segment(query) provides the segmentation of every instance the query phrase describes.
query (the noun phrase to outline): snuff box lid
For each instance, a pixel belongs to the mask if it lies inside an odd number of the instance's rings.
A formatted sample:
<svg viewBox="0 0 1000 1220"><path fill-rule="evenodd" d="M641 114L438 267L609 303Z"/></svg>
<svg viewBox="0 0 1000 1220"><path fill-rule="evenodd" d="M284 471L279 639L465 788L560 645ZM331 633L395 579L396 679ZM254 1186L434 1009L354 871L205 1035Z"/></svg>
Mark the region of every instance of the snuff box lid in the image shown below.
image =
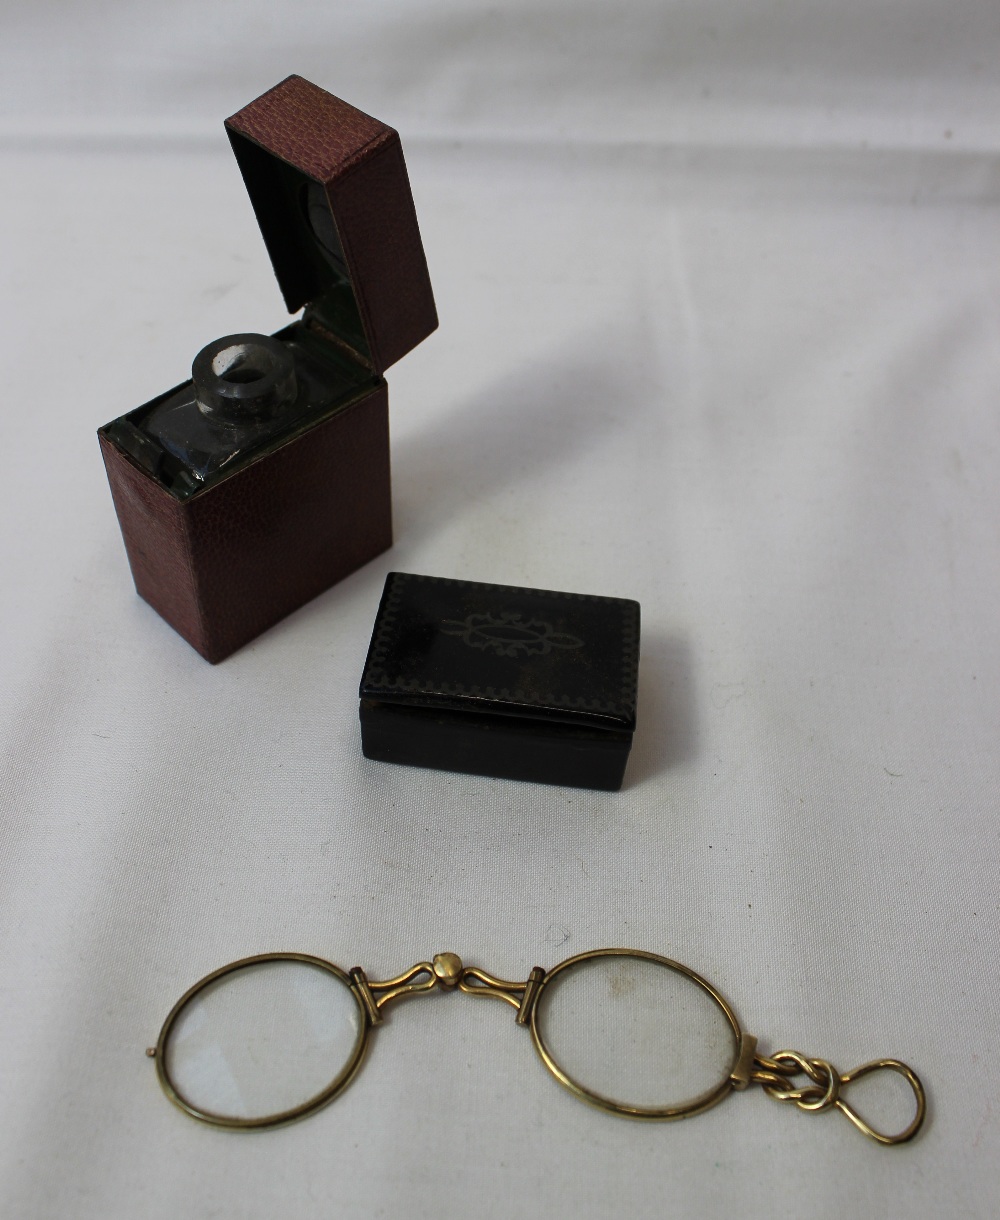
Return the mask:
<svg viewBox="0 0 1000 1220"><path fill-rule="evenodd" d="M411 707L514 716L632 733L635 726L640 610L638 603L628 600L455 580L392 572L387 578L359 691L361 699Z"/></svg>
<svg viewBox="0 0 1000 1220"><path fill-rule="evenodd" d="M397 132L300 77L292 75L227 120L225 125L289 312L308 305L307 320L379 374L414 347L437 327L437 317L400 141Z"/></svg>

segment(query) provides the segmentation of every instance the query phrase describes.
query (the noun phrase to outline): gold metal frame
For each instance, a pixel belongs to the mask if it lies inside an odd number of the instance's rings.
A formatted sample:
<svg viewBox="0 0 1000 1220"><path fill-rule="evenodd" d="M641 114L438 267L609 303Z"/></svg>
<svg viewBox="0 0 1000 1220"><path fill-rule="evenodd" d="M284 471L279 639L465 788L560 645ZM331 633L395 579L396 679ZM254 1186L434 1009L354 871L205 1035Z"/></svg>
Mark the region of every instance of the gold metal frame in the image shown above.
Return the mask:
<svg viewBox="0 0 1000 1220"><path fill-rule="evenodd" d="M311 955L286 952L274 952L240 959L212 972L191 987L176 1003L163 1024L155 1047L147 1049L147 1055L155 1059L158 1078L167 1097L188 1115L206 1124L230 1129L245 1130L276 1127L310 1115L330 1102L349 1084L359 1068L366 1049L370 1028L365 1007L349 975L332 963ZM340 1073L321 1091L297 1106L271 1115L252 1118L243 1118L218 1114L201 1108L183 1096L171 1077L168 1065L168 1042L175 1023L187 1004L213 983L230 974L248 967L281 961L296 962L312 966L328 973L345 985L355 1002L358 1012L358 1034L350 1054Z"/></svg>
<svg viewBox="0 0 1000 1220"><path fill-rule="evenodd" d="M530 1026L534 1046L547 1070L566 1088L577 1097L601 1109L630 1118L649 1120L671 1121L698 1114L720 1103L736 1086L732 1076L740 1061L740 1052L744 1036L733 1010L713 986L691 969L671 959L647 951L613 948L582 953L560 963L547 973L538 988L531 1011ZM610 957L623 957L653 962L683 976L701 988L721 1010L727 1021L734 1040L732 1061L718 1085L685 1102L669 1106L647 1107L630 1105L605 1096L573 1079L556 1061L539 1028L539 1006L546 988L564 972L581 966L588 962Z"/></svg>
<svg viewBox="0 0 1000 1220"><path fill-rule="evenodd" d="M359 966L347 972L330 962L308 954L277 952L240 959L209 974L185 992L170 1011L155 1046L146 1051L156 1062L159 1081L168 1098L189 1116L210 1125L237 1130L272 1128L308 1116L329 1103L350 1083L361 1065L372 1029L383 1022L382 1008L395 1000L443 989L498 999L517 1009L516 1024L529 1027L535 1049L549 1073L576 1097L603 1110L633 1119L671 1121L699 1114L721 1102L732 1091L742 1091L757 1083L772 1099L791 1103L804 1112L818 1113L836 1108L863 1134L884 1146L909 1142L921 1128L926 1114L926 1097L920 1079L907 1064L893 1058L878 1059L841 1075L828 1061L789 1050L776 1052L769 1058L757 1053L757 1038L742 1031L732 1007L714 987L689 967L660 955L637 949L606 948L575 955L547 971L535 966L524 982L503 980L475 967L465 967L456 953L439 953L429 962L420 962L394 979L371 981ZM225 1116L201 1109L183 1096L170 1076L167 1060L170 1035L181 1012L205 988L229 974L249 966L278 961L301 962L329 973L350 990L359 1011L358 1037L342 1070L324 1089L296 1107L275 1114L251 1118ZM548 986L562 974L590 961L610 957L627 957L654 963L683 976L703 990L724 1014L734 1038L734 1056L726 1076L713 1088L680 1104L658 1107L633 1106L605 1096L573 1079L557 1062L541 1032L538 1003ZM890 1134L877 1131L842 1098L843 1090L855 1080L879 1071L892 1071L905 1078L915 1097L915 1117L902 1132ZM794 1079L804 1076L807 1082L798 1086Z"/></svg>

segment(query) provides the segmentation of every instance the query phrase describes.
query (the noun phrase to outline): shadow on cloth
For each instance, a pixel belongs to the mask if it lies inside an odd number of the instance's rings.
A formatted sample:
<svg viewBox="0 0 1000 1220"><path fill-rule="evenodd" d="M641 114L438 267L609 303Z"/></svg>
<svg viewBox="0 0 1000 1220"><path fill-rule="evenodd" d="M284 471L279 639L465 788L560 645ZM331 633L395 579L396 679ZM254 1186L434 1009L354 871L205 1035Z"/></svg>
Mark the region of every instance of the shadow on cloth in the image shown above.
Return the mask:
<svg viewBox="0 0 1000 1220"><path fill-rule="evenodd" d="M625 776L624 788L631 788L662 772L691 762L698 756L699 734L692 651L688 642L680 637L653 632L643 634L641 642L637 726L632 750Z"/></svg>
<svg viewBox="0 0 1000 1220"><path fill-rule="evenodd" d="M513 373L456 404L426 427L393 441L394 522L397 542L411 544L447 525L470 505L503 489L536 483L552 470L574 462L581 454L600 447L623 429L637 425L638 416L652 408L654 398L641 373L615 361L609 337L577 336L571 348L524 366L512 359Z"/></svg>

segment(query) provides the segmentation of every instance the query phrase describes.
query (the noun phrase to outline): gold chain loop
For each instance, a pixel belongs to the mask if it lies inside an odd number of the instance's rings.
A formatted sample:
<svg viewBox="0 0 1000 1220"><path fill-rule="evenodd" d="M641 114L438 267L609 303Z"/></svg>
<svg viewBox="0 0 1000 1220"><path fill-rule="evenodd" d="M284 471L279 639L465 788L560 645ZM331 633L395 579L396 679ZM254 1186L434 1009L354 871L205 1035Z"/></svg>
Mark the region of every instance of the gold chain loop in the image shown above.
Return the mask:
<svg viewBox="0 0 1000 1220"><path fill-rule="evenodd" d="M765 1070L754 1074L753 1079L762 1085L765 1092L775 1100L792 1102L803 1110L818 1112L828 1109L836 1104L842 1081L839 1073L825 1060L807 1057L796 1051L780 1051L770 1059L756 1058ZM806 1075L812 1083L797 1087L792 1086L792 1078L799 1075Z"/></svg>
<svg viewBox="0 0 1000 1220"><path fill-rule="evenodd" d="M769 1058L757 1054L750 1078L775 1100L794 1103L800 1110L818 1113L835 1107L864 1135L883 1145L895 1145L912 1139L922 1125L926 1111L926 1097L920 1080L908 1065L893 1059L884 1059L871 1062L842 1075L826 1060L808 1057L795 1050L778 1051ZM880 1132L859 1115L841 1096L842 1090L862 1077L883 1070L893 1071L904 1077L913 1092L916 1104L914 1118L904 1130L894 1135ZM794 1078L805 1075L809 1082L797 1087Z"/></svg>

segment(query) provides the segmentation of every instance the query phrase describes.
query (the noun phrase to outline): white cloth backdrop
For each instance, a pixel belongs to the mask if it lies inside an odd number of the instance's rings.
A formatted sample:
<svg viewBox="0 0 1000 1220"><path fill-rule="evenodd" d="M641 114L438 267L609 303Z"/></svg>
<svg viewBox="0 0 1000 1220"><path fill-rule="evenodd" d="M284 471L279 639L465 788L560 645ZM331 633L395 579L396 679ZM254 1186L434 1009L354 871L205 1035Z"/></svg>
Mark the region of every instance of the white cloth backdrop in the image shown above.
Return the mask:
<svg viewBox="0 0 1000 1220"><path fill-rule="evenodd" d="M1000 448L1000 12L994 0L708 0L242 4L36 1L0 5L3 413L0 848L0 1212L9 1217L664 1215L988 1216L1000 1211L997 1017ZM220 334L281 326L284 312L221 120L294 70L402 131L442 327L390 373L396 546L218 668L208 666L134 595L93 431L182 379L197 348ZM902 1056L924 1075L932 1108L927 1130L906 1149L878 1149L836 1115L804 1116L753 1091L681 1125L631 1124L579 1105L546 1076L508 1008L451 997L412 1003L393 1013L355 1085L319 1117L278 1132L238 1136L195 1125L165 1102L144 1052L177 995L209 969L244 954L291 947L391 975L443 948L508 978L589 948L622 943L678 957L717 983L768 1051L789 1045L847 1067L877 1055ZM360 755L355 692L384 575L392 569L631 597L643 605L640 722L625 789L614 796L370 764Z"/></svg>

